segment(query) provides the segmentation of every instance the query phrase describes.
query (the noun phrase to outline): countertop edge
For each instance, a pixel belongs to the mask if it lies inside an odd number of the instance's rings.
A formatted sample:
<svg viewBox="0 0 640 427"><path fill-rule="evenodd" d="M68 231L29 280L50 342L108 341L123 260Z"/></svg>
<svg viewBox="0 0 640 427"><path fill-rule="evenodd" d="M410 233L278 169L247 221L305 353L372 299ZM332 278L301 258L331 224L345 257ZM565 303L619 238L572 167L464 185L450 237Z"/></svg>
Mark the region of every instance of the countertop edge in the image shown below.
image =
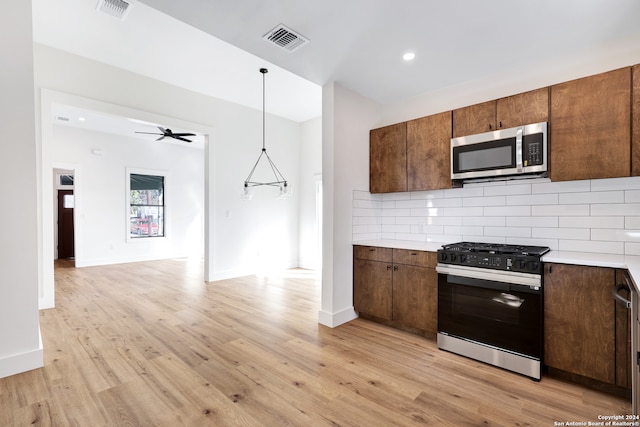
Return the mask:
<svg viewBox="0 0 640 427"><path fill-rule="evenodd" d="M640 291L638 285L640 282L640 256L590 253L584 252L554 251L552 250L541 258L544 262L613 268L626 269L629 271L636 292ZM397 240L375 240L353 241L352 245L370 246L435 252L442 247L443 243Z"/></svg>

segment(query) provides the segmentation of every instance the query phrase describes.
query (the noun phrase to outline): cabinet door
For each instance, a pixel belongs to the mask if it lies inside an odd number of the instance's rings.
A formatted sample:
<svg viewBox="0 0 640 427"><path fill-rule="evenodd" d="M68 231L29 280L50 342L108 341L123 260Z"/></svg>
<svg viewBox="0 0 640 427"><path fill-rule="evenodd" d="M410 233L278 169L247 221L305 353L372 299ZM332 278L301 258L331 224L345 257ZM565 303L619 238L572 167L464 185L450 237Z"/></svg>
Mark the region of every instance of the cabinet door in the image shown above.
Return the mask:
<svg viewBox="0 0 640 427"><path fill-rule="evenodd" d="M370 130L370 192L375 193L398 192L407 190L406 159L406 122Z"/></svg>
<svg viewBox="0 0 640 427"><path fill-rule="evenodd" d="M616 385L628 388L632 388L631 377L631 333L630 329L631 323L631 317L630 310L621 304L615 303L615 338L616 370ZM616 270L616 284L626 284L625 279L625 270ZM628 300L630 297L628 290L619 293Z"/></svg>
<svg viewBox="0 0 640 427"><path fill-rule="evenodd" d="M452 118L451 111L408 121L407 126L407 183L409 191L414 191L451 188L451 170L450 150Z"/></svg>
<svg viewBox="0 0 640 427"><path fill-rule="evenodd" d="M366 314L388 320L392 319L392 263L368 260L354 259L354 308L357 312Z"/></svg>
<svg viewBox="0 0 640 427"><path fill-rule="evenodd" d="M633 80L633 91L632 95L633 99L632 111L632 176L640 176L640 65L635 65L632 70Z"/></svg>
<svg viewBox="0 0 640 427"><path fill-rule="evenodd" d="M453 110L453 137L457 137L470 135L492 131L496 130L496 100L465 107L459 109Z"/></svg>
<svg viewBox="0 0 640 427"><path fill-rule="evenodd" d="M498 129L503 129L535 123L544 122L548 121L549 115L549 88L543 88L499 99L496 106L496 124Z"/></svg>
<svg viewBox="0 0 640 427"><path fill-rule="evenodd" d="M615 269L557 264L546 264L544 279L544 361L547 366L612 384L615 383L615 304L611 294L612 287L615 280Z"/></svg>
<svg viewBox="0 0 640 427"><path fill-rule="evenodd" d="M437 274L435 269L401 264L394 264L393 281L393 320L402 325L430 332L437 333Z"/></svg>
<svg viewBox="0 0 640 427"><path fill-rule="evenodd" d="M550 117L550 176L553 181L592 179L630 176L631 150L630 112L631 98L631 69L629 67L560 84L551 87Z"/></svg>

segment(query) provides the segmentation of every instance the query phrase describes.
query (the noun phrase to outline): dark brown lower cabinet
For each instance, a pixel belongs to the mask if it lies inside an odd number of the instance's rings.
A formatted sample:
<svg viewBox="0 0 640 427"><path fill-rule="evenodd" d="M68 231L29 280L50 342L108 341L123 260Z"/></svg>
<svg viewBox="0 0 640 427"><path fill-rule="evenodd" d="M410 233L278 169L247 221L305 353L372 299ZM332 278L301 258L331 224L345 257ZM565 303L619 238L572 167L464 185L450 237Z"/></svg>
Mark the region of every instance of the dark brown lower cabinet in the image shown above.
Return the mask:
<svg viewBox="0 0 640 427"><path fill-rule="evenodd" d="M629 388L629 366L629 315L624 307L618 307L612 295L612 291L616 283L616 274L622 271L611 268L546 263L545 268L544 285L544 362L546 366L572 374L610 384Z"/></svg>
<svg viewBox="0 0 640 427"><path fill-rule="evenodd" d="M394 264L393 281L393 320L401 325L430 332L437 333L437 274L434 268L399 264Z"/></svg>
<svg viewBox="0 0 640 427"><path fill-rule="evenodd" d="M354 308L359 314L373 317L377 320L389 321L392 326L411 328L434 334L437 330L437 274L435 270L436 254L431 252L358 246L354 246L354 278L353 282Z"/></svg>
<svg viewBox="0 0 640 427"><path fill-rule="evenodd" d="M392 320L392 266L391 262L376 261L359 259L354 259L354 308L357 312L388 320Z"/></svg>

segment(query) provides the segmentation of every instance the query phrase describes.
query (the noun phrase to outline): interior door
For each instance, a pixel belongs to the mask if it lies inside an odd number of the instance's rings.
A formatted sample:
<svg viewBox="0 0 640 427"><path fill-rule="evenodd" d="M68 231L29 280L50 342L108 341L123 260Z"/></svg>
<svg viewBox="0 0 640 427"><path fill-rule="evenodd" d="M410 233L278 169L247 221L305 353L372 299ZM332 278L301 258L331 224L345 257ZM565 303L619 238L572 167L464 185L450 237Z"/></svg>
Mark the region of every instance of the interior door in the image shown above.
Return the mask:
<svg viewBox="0 0 640 427"><path fill-rule="evenodd" d="M67 259L74 258L74 199L73 190L58 190L58 259Z"/></svg>

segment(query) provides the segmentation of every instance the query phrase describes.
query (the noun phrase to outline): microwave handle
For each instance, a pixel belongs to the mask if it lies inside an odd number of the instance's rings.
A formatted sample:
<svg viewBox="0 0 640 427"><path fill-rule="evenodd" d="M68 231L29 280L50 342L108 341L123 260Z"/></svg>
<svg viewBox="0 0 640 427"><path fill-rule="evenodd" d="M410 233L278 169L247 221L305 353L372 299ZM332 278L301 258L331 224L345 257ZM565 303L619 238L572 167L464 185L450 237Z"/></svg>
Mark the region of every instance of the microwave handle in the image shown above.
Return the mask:
<svg viewBox="0 0 640 427"><path fill-rule="evenodd" d="M523 172L523 148L522 144L523 140L523 133L524 127L518 127L516 135L516 164L517 172Z"/></svg>

